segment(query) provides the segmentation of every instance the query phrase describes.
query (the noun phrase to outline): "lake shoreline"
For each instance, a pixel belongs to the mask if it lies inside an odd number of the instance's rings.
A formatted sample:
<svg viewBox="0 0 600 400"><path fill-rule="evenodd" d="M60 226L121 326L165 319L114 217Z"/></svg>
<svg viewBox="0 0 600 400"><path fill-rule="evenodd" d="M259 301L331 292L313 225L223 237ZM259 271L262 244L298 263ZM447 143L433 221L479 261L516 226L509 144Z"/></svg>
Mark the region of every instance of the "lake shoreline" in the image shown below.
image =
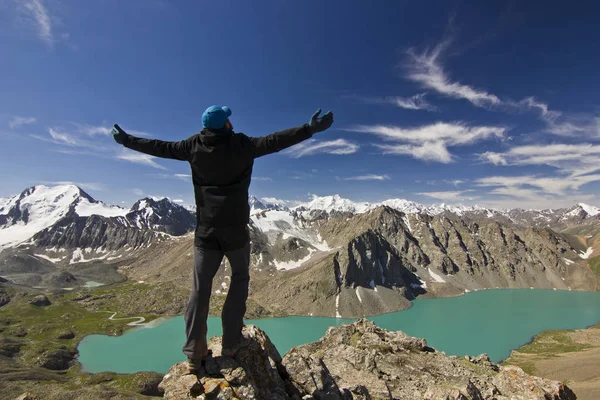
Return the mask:
<svg viewBox="0 0 600 400"><path fill-rule="evenodd" d="M565 329L565 325L574 327L569 329L583 329L590 326L593 326L600 321L600 315L596 316L594 320L590 320L589 316L581 315L576 315L570 325L568 321L564 321L565 323L554 324L547 321L542 325L545 327L550 323L550 328L541 329L533 334L527 335L526 339L517 342L519 335L510 338L510 340L503 339L502 343L493 346L504 346L505 350L501 350L504 354L500 357L497 349L495 350L479 346L477 350L460 348L453 351L448 349L445 344L440 345L439 339L430 340L429 336L438 328L427 328L424 330L415 325L423 324L421 313L425 310L452 307L450 308L458 308L458 313L467 303L472 303L475 309L479 308L479 313L485 314L485 311L478 303L488 298L509 299L506 301L498 301L502 309L508 308L509 312L515 307L514 300L510 298L538 298L543 297L557 300L559 299L582 298L577 294L588 294L595 298L594 292L584 291L557 291L550 289L490 289L486 290L465 293L460 296L455 296L448 298L417 298L413 303L411 300L412 307L408 309L391 313L370 316L367 318L383 328L390 330L400 330L411 336L420 337L425 337L432 346L449 354L464 354L475 355L483 353L493 354L490 356L496 363L500 363L510 357L510 352L530 343L536 337L545 331L561 329ZM325 333L328 327L352 322L359 318L334 318L322 316L305 316L307 315L295 316L291 315L286 317L276 318L271 317L258 319L246 320L248 324L255 324L263 329L271 335L275 335L273 339L281 353L284 354L292 347L300 344L307 343L317 340ZM282 334L287 329L285 325L296 324L300 324L300 330L303 325L313 326L309 321L319 321L314 325L319 334L317 336L313 335L300 343L294 344L286 340L279 339L275 336ZM132 333L133 331L144 330L151 327L143 325L136 327L127 327L131 329L125 329L121 335L116 336L98 335L107 338L113 338L126 336L125 333ZM160 327L170 320L181 317L181 315L177 316L161 317L153 319L154 325L152 328ZM209 336L220 335L220 333L216 333L214 326L220 327L220 322L219 318L211 317L213 326L212 331L209 328ZM179 322L176 322L177 327L170 335L171 338L183 335L183 326L179 326ZM83 362L78 355L78 362L82 364L82 370L87 369L92 373L96 372L93 367L89 368L83 366L87 361L83 359ZM442 304L438 306L438 302L426 302L423 300L445 300L451 300L447 305ZM81 354L81 347L82 341L89 335L81 339L77 346L79 356ZM496 316L501 319L496 324L503 322L509 326L508 319L505 321L503 316ZM476 321L469 321L474 326L482 325ZM421 321L410 321L414 317L421 318ZM474 301L470 300L465 301L460 299L470 298L475 297ZM482 336L489 336L489 332L482 334L472 334ZM111 370L126 374L132 372L122 372L117 369ZM584 321L584 325L579 325L578 320ZM534 327L528 327L529 331L537 329ZM414 333L420 329L424 334ZM513 318L526 318L521 315ZM405 322L392 322L399 319ZM176 349L177 355L181 350ZM572 296L566 293L571 293L575 296ZM417 310L413 310L417 304ZM471 318L463 316L459 318ZM469 331L473 331L473 328L469 328ZM501 305L506 303L506 307ZM453 315L447 313L443 315ZM519 334L523 337L523 333Z"/></svg>

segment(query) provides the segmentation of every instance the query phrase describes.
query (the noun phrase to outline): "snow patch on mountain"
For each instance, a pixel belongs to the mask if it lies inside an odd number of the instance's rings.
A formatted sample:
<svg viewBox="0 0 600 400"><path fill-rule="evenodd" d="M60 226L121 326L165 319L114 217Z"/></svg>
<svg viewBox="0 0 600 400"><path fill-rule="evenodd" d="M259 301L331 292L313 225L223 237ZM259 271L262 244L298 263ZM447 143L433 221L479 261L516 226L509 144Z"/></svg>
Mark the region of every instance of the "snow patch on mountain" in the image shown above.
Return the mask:
<svg viewBox="0 0 600 400"><path fill-rule="evenodd" d="M570 265L574 264L574 261L570 260L566 258L562 258L565 263L565 264Z"/></svg>
<svg viewBox="0 0 600 400"><path fill-rule="evenodd" d="M293 208L295 209L302 210L321 210L329 212L335 211L357 213L363 213L373 208L372 203L362 202L355 202L351 200L343 198L336 194L331 196L321 196L314 195L311 201L307 203L303 203Z"/></svg>
<svg viewBox="0 0 600 400"><path fill-rule="evenodd" d="M307 261L309 261L312 256L312 255L316 250L309 248L309 254L305 257L301 259L294 261L283 262L275 261L274 262L276 269L281 270L289 270L297 268Z"/></svg>
<svg viewBox="0 0 600 400"><path fill-rule="evenodd" d="M34 254L34 256L39 258L44 259L50 262L55 263L59 262L63 260L63 258L52 258L46 255L40 254Z"/></svg>
<svg viewBox="0 0 600 400"><path fill-rule="evenodd" d="M304 240L320 250L325 251L331 250L318 234L314 234L302 226L300 224L289 211L270 210L270 211L261 212L251 216L251 222L264 233L268 236L271 243L273 243L281 232L285 238L291 236Z"/></svg>
<svg viewBox="0 0 600 400"><path fill-rule="evenodd" d="M594 251L592 247L589 247L586 252L583 252L578 255L583 259L587 259L592 255L593 251Z"/></svg>
<svg viewBox="0 0 600 400"><path fill-rule="evenodd" d="M97 215L107 217L114 217L125 216L130 210L116 206L107 205L101 202L93 203L90 202L86 199L82 199L76 207L75 211L80 217L85 217L93 215Z"/></svg>
<svg viewBox="0 0 600 400"><path fill-rule="evenodd" d="M249 203L251 210L251 214L267 210L276 210L281 211L288 210L288 207L286 205L287 202L285 201L273 198L263 198L261 199L255 196L249 196Z"/></svg>
<svg viewBox="0 0 600 400"><path fill-rule="evenodd" d="M437 282L443 283L446 282L443 277L436 273L430 268L428 268L428 270L429 274L434 281Z"/></svg>

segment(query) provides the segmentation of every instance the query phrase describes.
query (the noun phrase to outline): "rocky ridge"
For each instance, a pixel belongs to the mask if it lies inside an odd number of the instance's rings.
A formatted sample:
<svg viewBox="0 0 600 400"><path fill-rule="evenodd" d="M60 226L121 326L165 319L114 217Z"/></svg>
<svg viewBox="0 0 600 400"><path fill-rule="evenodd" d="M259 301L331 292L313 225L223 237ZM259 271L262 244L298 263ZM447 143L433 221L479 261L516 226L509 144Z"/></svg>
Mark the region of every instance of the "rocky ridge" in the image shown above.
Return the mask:
<svg viewBox="0 0 600 400"><path fill-rule="evenodd" d="M517 367L502 367L492 363L485 354L475 358L448 356L428 346L424 339L410 337L401 332L388 332L363 319L354 323L330 328L322 339L316 342L294 348L282 358L265 333L255 326L245 326L244 333L250 340L250 347L241 350L234 358L220 356L220 337L211 338L209 345L215 356L209 359L196 376L184 374L185 362L174 365L159 385L164 392L164 398L173 400L190 398L205 399L359 399L464 400L469 399L510 400L569 400L577 397L564 383L530 376Z"/></svg>

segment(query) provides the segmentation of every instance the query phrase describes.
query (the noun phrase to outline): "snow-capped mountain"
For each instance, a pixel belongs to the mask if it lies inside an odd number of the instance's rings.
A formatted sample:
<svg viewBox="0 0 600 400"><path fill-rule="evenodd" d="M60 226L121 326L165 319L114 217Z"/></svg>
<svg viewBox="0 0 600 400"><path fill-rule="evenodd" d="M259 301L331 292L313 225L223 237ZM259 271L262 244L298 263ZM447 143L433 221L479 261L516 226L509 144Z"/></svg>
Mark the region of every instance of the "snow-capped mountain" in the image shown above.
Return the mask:
<svg viewBox="0 0 600 400"><path fill-rule="evenodd" d="M391 199L378 203L357 202L334 195L314 198L303 204L251 197L249 203L253 211L249 227L252 246L251 267L256 287L252 298L266 309L270 307L301 315L358 316L394 311L408 306L408 301L426 291L434 296L463 293L472 290L507 287L532 287L562 289L590 289L596 281L586 261L597 255L596 237L600 226L600 209L583 204L560 210L497 210L480 207L460 207L443 204L428 206L402 199ZM27 286L66 287L61 279L56 285L48 280L64 270L72 272L79 282L86 279L108 283L110 279L102 280L107 270L115 272L114 279L123 279L117 272L118 267L137 279L153 282L174 279L187 283L193 255L193 238L187 235L195 226L195 214L168 199L143 198L128 210L99 203L76 186L40 187L29 188L18 196L0 200L0 238L7 239L0 251L0 274L14 283ZM215 294L220 295L229 285L226 265L216 278Z"/></svg>
<svg viewBox="0 0 600 400"><path fill-rule="evenodd" d="M194 229L195 219L193 211L168 199L145 198L136 202L131 209L107 205L94 199L84 191L73 185L65 185L50 187L41 185L26 189L20 195L0 199L0 249L13 246L28 240L42 231L47 230L61 221L62 230L69 225L103 221L107 219L114 219L113 223L140 230L152 230L179 236ZM389 199L378 203L356 202L337 195L313 196L309 202L301 203L251 196L249 200L252 216L269 211L277 211L277 215L268 214L269 227L289 224L295 214L308 221L326 217L332 213L361 214L382 206L386 206L406 214L424 214L435 216L448 211L463 218L478 220L491 218L503 223L520 226L535 226L561 229L600 221L600 208L580 203L568 209L534 210L500 210L475 206L425 205L404 199ZM289 208L288 204L297 204ZM72 232L81 232L80 228ZM282 221L277 224L274 219Z"/></svg>
<svg viewBox="0 0 600 400"><path fill-rule="evenodd" d="M258 212L268 210L279 210L277 211L289 210L285 203L286 202L277 202L269 201L272 199L259 198L255 196L249 196L249 203L251 210L251 214L255 214Z"/></svg>
<svg viewBox="0 0 600 400"><path fill-rule="evenodd" d="M26 189L19 195L8 198L0 199L0 248L14 245L27 240L36 233L51 226L61 219L71 214L82 216L88 216L94 214L110 217L127 215L128 210L114 206L109 206L95 200L80 188L73 185L65 185L50 187L41 185Z"/></svg>
<svg viewBox="0 0 600 400"><path fill-rule="evenodd" d="M527 210L520 209L504 210L484 207L476 205L472 206L460 206L441 204L425 205L404 199L389 199L378 203L358 202L343 198L336 194L329 196L314 196L309 202L299 204L291 209L299 212L308 219L312 215L320 215L316 211L329 213L336 212L343 212L355 214L361 214L382 206L386 206L406 214L425 214L434 216L447 212L463 217L477 219L496 219L501 222L510 223L521 226L537 226L563 228L590 222L600 221L600 208L586 204L580 203L568 209Z"/></svg>
<svg viewBox="0 0 600 400"><path fill-rule="evenodd" d="M56 227L60 225L64 237L69 226L76 227L84 227L89 230L91 225L103 224L110 220L127 228L132 227L141 230L154 230L176 235L181 235L193 229L195 225L195 217L193 213L168 199L141 199L130 209L107 205L94 199L79 187L72 185L62 185L50 187L41 185L26 189L19 195L7 198L0 199L0 249L15 246L36 236L41 240L43 231L56 233ZM81 234L81 229L72 228L71 232Z"/></svg>
<svg viewBox="0 0 600 400"><path fill-rule="evenodd" d="M160 199L150 198L145 198L136 202L131 209L126 215L127 220L134 223L139 229L152 229L162 231L177 236L182 235L195 228L195 220L192 213L186 208L173 202L167 198Z"/></svg>
<svg viewBox="0 0 600 400"><path fill-rule="evenodd" d="M303 203L293 208L299 211L312 211L314 210L330 212L334 211L356 213L363 213L374 207L373 204L365 202L355 202L351 200L343 198L337 194L329 196L321 196L313 195L311 202Z"/></svg>

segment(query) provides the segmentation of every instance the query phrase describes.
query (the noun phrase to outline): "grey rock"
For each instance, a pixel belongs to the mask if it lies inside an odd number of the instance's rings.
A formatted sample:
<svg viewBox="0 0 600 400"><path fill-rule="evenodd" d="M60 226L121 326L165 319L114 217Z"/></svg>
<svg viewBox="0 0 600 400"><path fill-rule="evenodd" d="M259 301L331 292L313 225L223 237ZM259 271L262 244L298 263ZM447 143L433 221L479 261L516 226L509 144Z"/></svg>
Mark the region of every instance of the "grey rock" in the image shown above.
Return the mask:
<svg viewBox="0 0 600 400"><path fill-rule="evenodd" d="M401 332L388 332L363 319L354 323L330 328L320 341L294 348L282 359L264 332L254 326L246 326L243 333L252 340L250 346L240 351L235 358L220 357L220 337L211 338L209 345L215 355L210 375L205 367L195 375L185 375L185 362L172 367L159 386L163 390L165 399L286 399L303 400L316 399L339 400L343 399L480 400L543 400L547 399L570 400L577 398L565 384L528 375L516 367L500 367L492 363L485 354L474 358L449 357L429 347L424 339L413 338Z"/></svg>
<svg viewBox="0 0 600 400"><path fill-rule="evenodd" d="M42 398L34 394L27 392L13 399L16 400L39 400Z"/></svg>
<svg viewBox="0 0 600 400"><path fill-rule="evenodd" d="M48 351L44 353L36 360L36 364L44 368L52 370L65 370L69 368L74 360L76 355L74 351L69 350L65 348L59 348L54 350Z"/></svg>
<svg viewBox="0 0 600 400"><path fill-rule="evenodd" d="M2 287L0 287L0 307L1 307L9 303L11 299L11 297L7 291Z"/></svg>
<svg viewBox="0 0 600 400"><path fill-rule="evenodd" d="M154 372L139 372L132 375L132 380L128 383L128 387L135 392L147 396L162 397L164 393L159 387L164 375Z"/></svg>
<svg viewBox="0 0 600 400"><path fill-rule="evenodd" d="M50 300L44 295L38 295L29 301L29 304L40 307L43 306L50 306L51 304Z"/></svg>
<svg viewBox="0 0 600 400"><path fill-rule="evenodd" d="M57 337L57 339L72 339L76 336L75 335L72 331L67 330L67 331L60 332Z"/></svg>
<svg viewBox="0 0 600 400"><path fill-rule="evenodd" d="M16 356L20 352L22 347L25 345L22 341L15 339L3 337L0 337L0 355L11 358Z"/></svg>

